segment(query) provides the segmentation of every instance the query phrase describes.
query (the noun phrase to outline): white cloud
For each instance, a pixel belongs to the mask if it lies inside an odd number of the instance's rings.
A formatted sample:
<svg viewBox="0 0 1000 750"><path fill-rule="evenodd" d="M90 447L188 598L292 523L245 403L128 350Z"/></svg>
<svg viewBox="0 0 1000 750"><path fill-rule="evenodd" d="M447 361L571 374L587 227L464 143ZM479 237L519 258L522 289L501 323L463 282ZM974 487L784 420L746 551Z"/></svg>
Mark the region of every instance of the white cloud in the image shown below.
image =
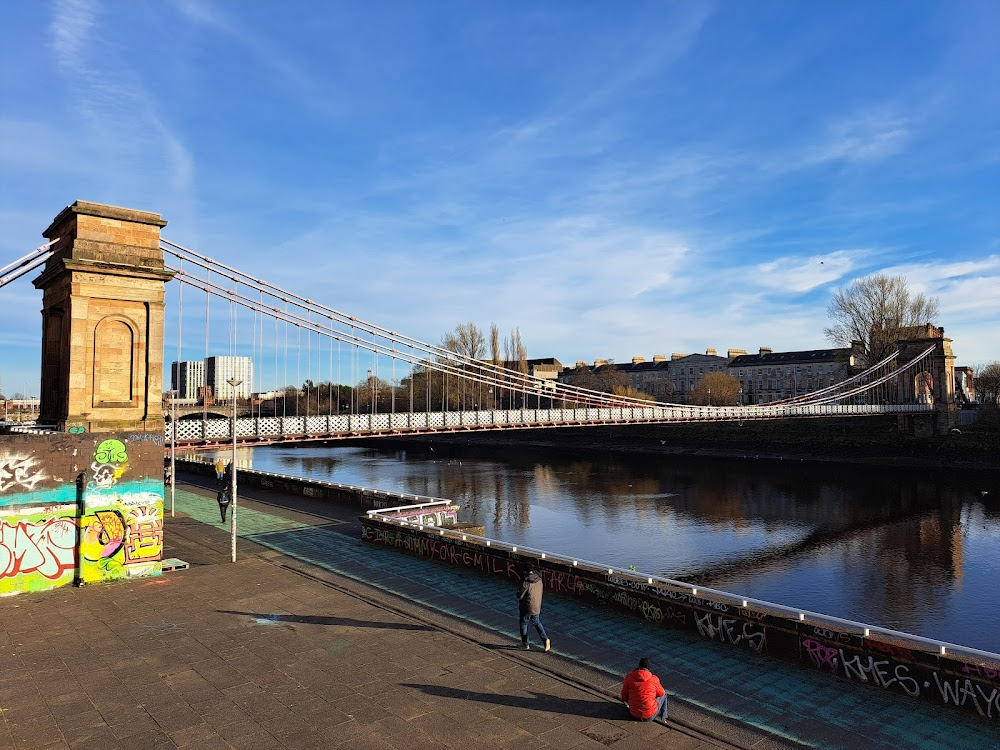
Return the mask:
<svg viewBox="0 0 1000 750"><path fill-rule="evenodd" d="M51 24L51 45L60 70L69 83L73 111L81 121L75 148L93 154L93 160L100 162L100 169L93 172L112 187L112 191L142 192L136 185L150 186L150 181L166 180L176 194L186 197L193 189L194 159L182 140L159 113L157 103L140 80L136 68L124 61L114 45L102 36L102 8L99 3L85 0L61 0L54 6Z"/></svg>
<svg viewBox="0 0 1000 750"><path fill-rule="evenodd" d="M852 271L857 265L858 259L867 256L871 251L862 249L837 251L821 255L815 255L807 258L788 256L757 265L749 272L747 281L763 287L787 292L804 293L842 278Z"/></svg>
<svg viewBox="0 0 1000 750"><path fill-rule="evenodd" d="M893 275L902 274L914 290L940 298L943 323L947 325L949 317L955 316L959 319L977 320L995 318L1000 311L1000 255L993 255L977 260L951 262L947 261L895 266L885 269L885 273Z"/></svg>
<svg viewBox="0 0 1000 750"><path fill-rule="evenodd" d="M906 119L897 115L875 111L832 123L821 141L807 149L804 154L804 162L810 166L834 161L865 162L880 160L902 152L911 136Z"/></svg>

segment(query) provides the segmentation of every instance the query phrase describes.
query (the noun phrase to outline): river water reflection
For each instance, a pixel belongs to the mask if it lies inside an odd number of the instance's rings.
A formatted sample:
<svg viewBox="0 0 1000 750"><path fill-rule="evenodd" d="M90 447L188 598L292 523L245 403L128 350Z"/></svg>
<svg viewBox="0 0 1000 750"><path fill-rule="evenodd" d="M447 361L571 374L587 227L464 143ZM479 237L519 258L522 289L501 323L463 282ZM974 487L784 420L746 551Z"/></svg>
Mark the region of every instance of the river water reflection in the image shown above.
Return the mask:
<svg viewBox="0 0 1000 750"><path fill-rule="evenodd" d="M982 479L932 480L890 470L813 466L791 461L764 464L756 461L645 456L641 458L580 458L496 449L418 446L413 449L273 446L251 449L254 469L450 499L461 504L460 518L485 525L487 536L559 554L715 587L738 594L1000 653L1000 640L992 621L1000 609L1000 490L990 491Z"/></svg>

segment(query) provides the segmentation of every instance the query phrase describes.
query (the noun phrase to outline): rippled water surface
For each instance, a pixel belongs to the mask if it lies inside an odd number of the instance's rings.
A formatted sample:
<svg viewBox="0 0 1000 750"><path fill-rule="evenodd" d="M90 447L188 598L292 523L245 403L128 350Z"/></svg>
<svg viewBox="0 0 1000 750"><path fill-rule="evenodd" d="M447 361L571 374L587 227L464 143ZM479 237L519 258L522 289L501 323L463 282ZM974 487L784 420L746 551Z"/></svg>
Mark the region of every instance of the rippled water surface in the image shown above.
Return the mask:
<svg viewBox="0 0 1000 750"><path fill-rule="evenodd" d="M577 459L562 455L481 449L420 446L411 450L346 447L272 447L248 449L245 455L256 469L451 499L462 505L461 518L485 525L487 535L516 544L601 563L700 583L744 595L1000 653L1000 639L991 620L1000 609L1000 489L960 475L939 479L918 478L901 471L807 466L798 462L759 463L753 460L717 460L665 457Z"/></svg>

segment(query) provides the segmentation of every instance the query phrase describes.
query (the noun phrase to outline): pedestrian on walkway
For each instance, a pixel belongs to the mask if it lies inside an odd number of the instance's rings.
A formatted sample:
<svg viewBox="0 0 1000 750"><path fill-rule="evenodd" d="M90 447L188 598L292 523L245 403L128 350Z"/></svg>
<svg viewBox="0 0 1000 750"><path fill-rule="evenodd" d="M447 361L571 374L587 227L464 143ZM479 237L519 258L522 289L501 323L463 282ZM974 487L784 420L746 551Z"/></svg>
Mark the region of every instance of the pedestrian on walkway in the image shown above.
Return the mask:
<svg viewBox="0 0 1000 750"><path fill-rule="evenodd" d="M221 481L224 475L225 463L221 457L217 458L214 464L217 480Z"/></svg>
<svg viewBox="0 0 1000 750"><path fill-rule="evenodd" d="M217 500L220 510L222 523L225 523L227 518L227 512L231 503L231 488L229 485L225 485L217 494Z"/></svg>
<svg viewBox="0 0 1000 750"><path fill-rule="evenodd" d="M667 697L658 677L650 671L648 659L644 657L639 660L638 668L628 673L625 677L620 698L628 707L631 715L636 719L643 721L658 719L665 722L668 714Z"/></svg>
<svg viewBox="0 0 1000 750"><path fill-rule="evenodd" d="M541 576L533 566L527 566L518 595L520 622L520 632L522 645L525 650L530 650L528 631L529 622L533 625L543 643L545 652L550 651L550 643L540 618L543 590L543 584Z"/></svg>

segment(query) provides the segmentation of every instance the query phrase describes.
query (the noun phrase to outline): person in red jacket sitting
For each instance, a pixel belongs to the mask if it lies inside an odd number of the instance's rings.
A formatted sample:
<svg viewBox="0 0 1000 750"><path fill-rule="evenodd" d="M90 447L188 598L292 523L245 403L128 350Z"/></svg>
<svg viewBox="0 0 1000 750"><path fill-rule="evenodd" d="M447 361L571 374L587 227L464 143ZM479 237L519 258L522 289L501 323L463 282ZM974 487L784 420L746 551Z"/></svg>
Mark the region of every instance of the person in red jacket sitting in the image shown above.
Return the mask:
<svg viewBox="0 0 1000 750"><path fill-rule="evenodd" d="M625 678L621 693L621 700L626 703L632 716L638 720L649 721L657 718L666 722L668 710L666 693L659 680L649 669L649 660L644 657L639 660L638 668L628 673Z"/></svg>

